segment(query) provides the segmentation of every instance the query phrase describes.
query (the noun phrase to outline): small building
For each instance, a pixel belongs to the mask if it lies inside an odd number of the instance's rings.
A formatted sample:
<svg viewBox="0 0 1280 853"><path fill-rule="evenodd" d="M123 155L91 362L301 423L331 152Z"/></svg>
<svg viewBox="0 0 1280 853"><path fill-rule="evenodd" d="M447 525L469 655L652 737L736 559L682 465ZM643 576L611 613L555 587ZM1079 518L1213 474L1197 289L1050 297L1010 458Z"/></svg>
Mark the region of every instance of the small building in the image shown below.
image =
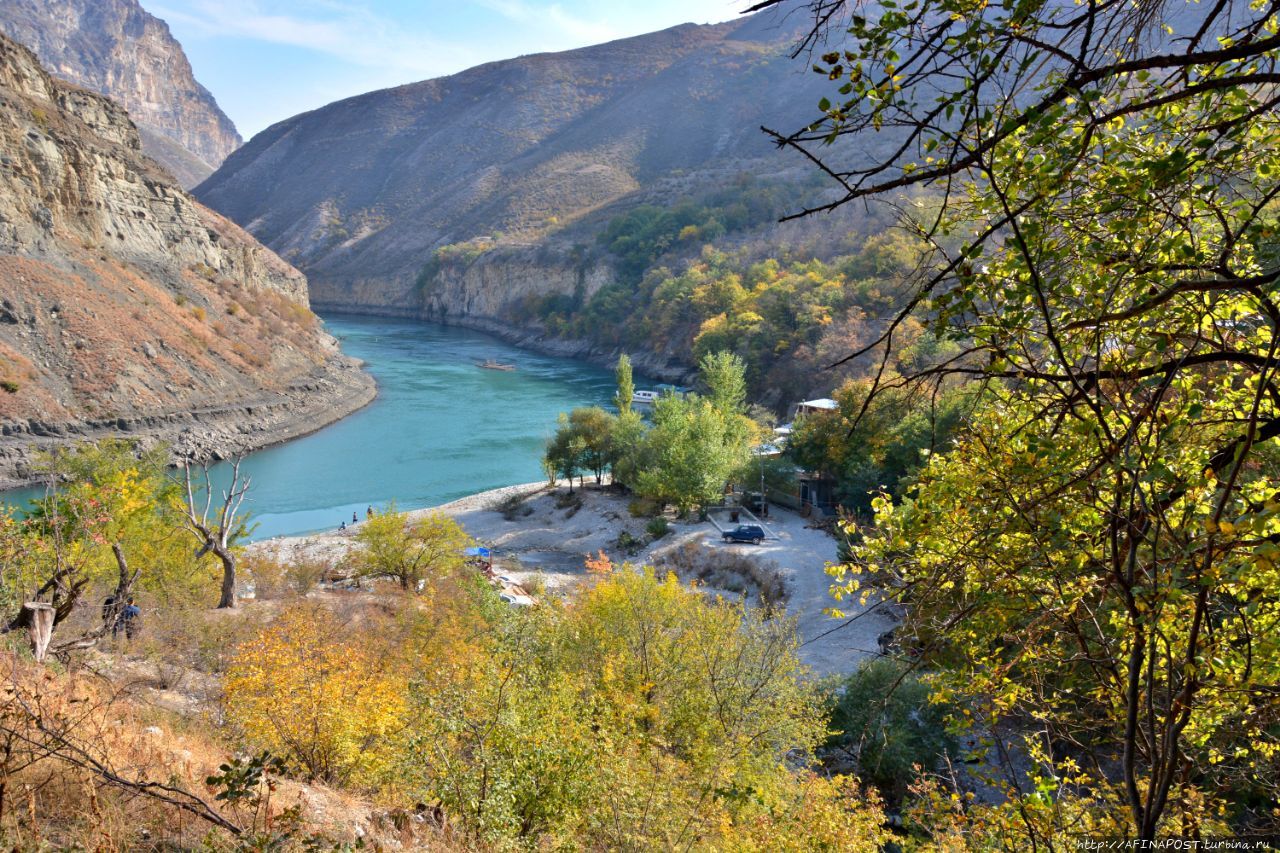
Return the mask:
<svg viewBox="0 0 1280 853"><path fill-rule="evenodd" d="M814 414L837 411L840 408L838 402L829 398L821 398L813 400L805 401L796 405L796 417Z"/></svg>
<svg viewBox="0 0 1280 853"><path fill-rule="evenodd" d="M836 479L819 472L804 472L798 478L798 487L801 511L805 516L815 512L821 515L834 515L837 511L837 504L835 494L837 483Z"/></svg>

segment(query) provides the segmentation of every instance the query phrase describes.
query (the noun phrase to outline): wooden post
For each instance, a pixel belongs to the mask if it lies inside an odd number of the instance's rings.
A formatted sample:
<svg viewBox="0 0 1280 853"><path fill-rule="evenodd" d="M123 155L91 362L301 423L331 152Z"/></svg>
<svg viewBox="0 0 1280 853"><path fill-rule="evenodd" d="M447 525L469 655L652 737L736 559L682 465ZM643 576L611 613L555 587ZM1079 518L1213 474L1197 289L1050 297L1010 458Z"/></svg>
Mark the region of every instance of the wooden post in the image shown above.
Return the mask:
<svg viewBox="0 0 1280 853"><path fill-rule="evenodd" d="M23 605L22 611L35 661L42 664L46 656L51 637L55 616L55 611L52 605L40 602L28 602Z"/></svg>

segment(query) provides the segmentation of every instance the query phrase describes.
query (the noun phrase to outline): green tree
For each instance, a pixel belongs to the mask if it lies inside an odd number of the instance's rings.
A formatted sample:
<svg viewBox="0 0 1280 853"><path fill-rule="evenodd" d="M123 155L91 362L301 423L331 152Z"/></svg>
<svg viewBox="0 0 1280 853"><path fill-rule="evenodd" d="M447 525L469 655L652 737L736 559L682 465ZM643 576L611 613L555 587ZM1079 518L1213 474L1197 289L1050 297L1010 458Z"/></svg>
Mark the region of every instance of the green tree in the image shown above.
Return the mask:
<svg viewBox="0 0 1280 853"><path fill-rule="evenodd" d="M749 459L749 433L744 416L727 414L706 399L691 394L684 398L669 396L660 399L654 404L653 426L646 436L645 467L636 474L635 490L640 494L663 503L673 504L682 512L717 502L734 472Z"/></svg>
<svg viewBox="0 0 1280 853"><path fill-rule="evenodd" d="M883 491L900 497L932 452L947 449L966 412L972 408L974 392L964 387L934 389L892 388L873 393L874 384L870 379L847 383L833 394L839 409L797 419L785 453L805 470L818 471L836 479L838 500L845 508L869 514L873 497Z"/></svg>
<svg viewBox="0 0 1280 853"><path fill-rule="evenodd" d="M393 503L387 510L378 513L358 527L355 538L360 547L356 560L363 576L394 578L404 590L422 591L432 582L452 577L464 570L466 563L464 551L474 542L457 522L441 513L433 512L413 518L407 513L397 511Z"/></svg>
<svg viewBox="0 0 1280 853"><path fill-rule="evenodd" d="M614 399L614 403L620 414L624 415L631 411L635 389L631 361L628 355L624 353L619 356L615 371L617 390Z"/></svg>
<svg viewBox="0 0 1280 853"><path fill-rule="evenodd" d="M544 466L549 471L568 480L570 494L575 486L573 481L583 467L587 450L582 436L569 425L568 415L561 413L557 430L548 441L544 456Z"/></svg>
<svg viewBox="0 0 1280 853"><path fill-rule="evenodd" d="M628 410L619 414L613 423L609 447L609 463L614 484L633 488L640 471L644 470L648 464L646 435L649 429L642 416L634 410Z"/></svg>
<svg viewBox="0 0 1280 853"><path fill-rule="evenodd" d="M583 407L559 416L557 431L548 442L543 461L546 468L568 478L571 493L573 488L573 477L584 471L593 472L598 486L602 481L603 474L615 457L614 438L616 418L599 407Z"/></svg>
<svg viewBox="0 0 1280 853"><path fill-rule="evenodd" d="M881 657L867 662L841 683L832 698L828 745L843 751L856 761L860 777L899 802L906 796L917 765L926 772L936 770L945 755L954 755L957 745L956 739L948 730L947 718L951 710L944 704L930 701L930 687L903 662Z"/></svg>
<svg viewBox="0 0 1280 853"><path fill-rule="evenodd" d="M708 391L708 399L725 414L743 414L746 408L747 394L744 363L737 354L725 351L718 351L706 354L699 363L700 376Z"/></svg>
<svg viewBox="0 0 1280 853"><path fill-rule="evenodd" d="M848 48L824 55L820 70L840 88L819 105L826 118L782 143L812 150L845 134L897 127L903 157L852 167L826 163L844 184L838 204L913 185L946 187L947 201L938 216L914 224L939 249L909 301L932 317L935 333L964 347L944 364L908 377L927 383L950 374L991 380L983 407L952 452L932 457L915 492L899 506L878 500L878 532L865 542L855 567L896 579L891 591L909 604L909 624L929 656L943 665L940 694L966 695L989 732L1012 720L1035 720L1040 734L1025 745L1038 762L1034 792L1015 784L1012 804L1032 846L1064 831L1071 791L1113 792L1131 834L1145 840L1169 830L1194 835L1215 814L1280 794L1273 721L1279 712L1268 688L1280 674L1280 650L1262 627L1280 616L1274 581L1277 547L1280 317L1272 295L1280 270L1268 248L1275 236L1274 200L1280 192L1280 130L1272 82L1280 56L1275 9L1268 5L1151 3L1135 15L1111 6L1071 7L1046 1L980 10L962 0L929 0L850 19ZM888 346L907 315L900 312L874 344Z"/></svg>
<svg viewBox="0 0 1280 853"><path fill-rule="evenodd" d="M594 474L597 486L601 483L604 471L608 468L611 455L611 443L615 418L600 407L586 407L573 410L569 415L568 422L569 429L579 438L582 449L581 465Z"/></svg>

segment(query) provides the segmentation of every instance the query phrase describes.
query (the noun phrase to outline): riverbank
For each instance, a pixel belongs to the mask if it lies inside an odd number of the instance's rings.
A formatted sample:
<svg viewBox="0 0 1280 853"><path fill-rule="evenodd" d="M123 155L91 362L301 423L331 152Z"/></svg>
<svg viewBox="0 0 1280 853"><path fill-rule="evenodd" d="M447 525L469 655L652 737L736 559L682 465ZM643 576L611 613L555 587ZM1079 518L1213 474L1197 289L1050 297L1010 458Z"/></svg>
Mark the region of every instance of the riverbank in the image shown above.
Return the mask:
<svg viewBox="0 0 1280 853"><path fill-rule="evenodd" d="M830 579L824 569L838 559L836 538L794 512L773 509L768 524L775 537L758 546L723 543L718 530L709 522L668 520L669 532L656 540L646 529L650 520L630 514L631 498L607 488L577 488L571 497L564 485L552 488L544 481L489 490L434 507L410 512L410 518L438 511L456 520L473 538L494 551L496 573L525 589L542 589L544 595L571 596L588 577L584 557L604 552L614 564L659 565L691 579L683 570L693 559L703 565L726 565L712 576L734 589L703 586L730 599L745 594L754 601L756 589L747 578L726 580L725 574L736 566L751 565L756 575L775 575L784 591L786 617L794 619L801 640L800 657L818 675L847 674L878 651L877 638L896 622L874 599L863 605L856 601L836 602L829 594ZM359 523L345 530L263 540L250 546L251 550L277 553L282 558L298 557L323 560L339 568L352 557ZM826 615L827 609L839 606L847 615L839 621Z"/></svg>
<svg viewBox="0 0 1280 853"><path fill-rule="evenodd" d="M543 330L518 327L490 318L460 315L440 315L413 308L404 308L393 306L354 305L324 301L314 301L315 308L327 314L355 317L380 317L412 320L468 329L485 333L521 349L547 356L575 359L610 370L615 367L619 356L625 352L631 358L634 370L639 374L673 384L690 385L696 380L697 368L684 364L671 356L644 350L626 350L616 347L602 347L586 340L548 336Z"/></svg>
<svg viewBox="0 0 1280 853"><path fill-rule="evenodd" d="M221 406L60 423L36 421L6 423L0 429L0 491L35 484L34 462L43 453L80 442L116 438L138 440L147 448L164 442L172 447L174 459L195 458L225 459L269 447L313 433L367 406L377 396L377 385L360 360L339 354L307 374L296 378L279 392L259 394Z"/></svg>

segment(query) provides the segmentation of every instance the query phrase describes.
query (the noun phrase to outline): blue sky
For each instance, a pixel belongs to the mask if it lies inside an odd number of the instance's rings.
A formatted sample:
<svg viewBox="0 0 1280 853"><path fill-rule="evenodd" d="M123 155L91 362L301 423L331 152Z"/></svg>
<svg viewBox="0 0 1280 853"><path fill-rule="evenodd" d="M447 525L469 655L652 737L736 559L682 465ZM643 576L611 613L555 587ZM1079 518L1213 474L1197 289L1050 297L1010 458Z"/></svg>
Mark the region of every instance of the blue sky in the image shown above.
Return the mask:
<svg viewBox="0 0 1280 853"><path fill-rule="evenodd" d="M189 56L198 80L211 91L246 139L278 120L355 94L455 72L484 62L537 52L563 50L656 30L686 22L707 23L732 19L751 0L512 0L141 0L146 10L167 21Z"/></svg>

